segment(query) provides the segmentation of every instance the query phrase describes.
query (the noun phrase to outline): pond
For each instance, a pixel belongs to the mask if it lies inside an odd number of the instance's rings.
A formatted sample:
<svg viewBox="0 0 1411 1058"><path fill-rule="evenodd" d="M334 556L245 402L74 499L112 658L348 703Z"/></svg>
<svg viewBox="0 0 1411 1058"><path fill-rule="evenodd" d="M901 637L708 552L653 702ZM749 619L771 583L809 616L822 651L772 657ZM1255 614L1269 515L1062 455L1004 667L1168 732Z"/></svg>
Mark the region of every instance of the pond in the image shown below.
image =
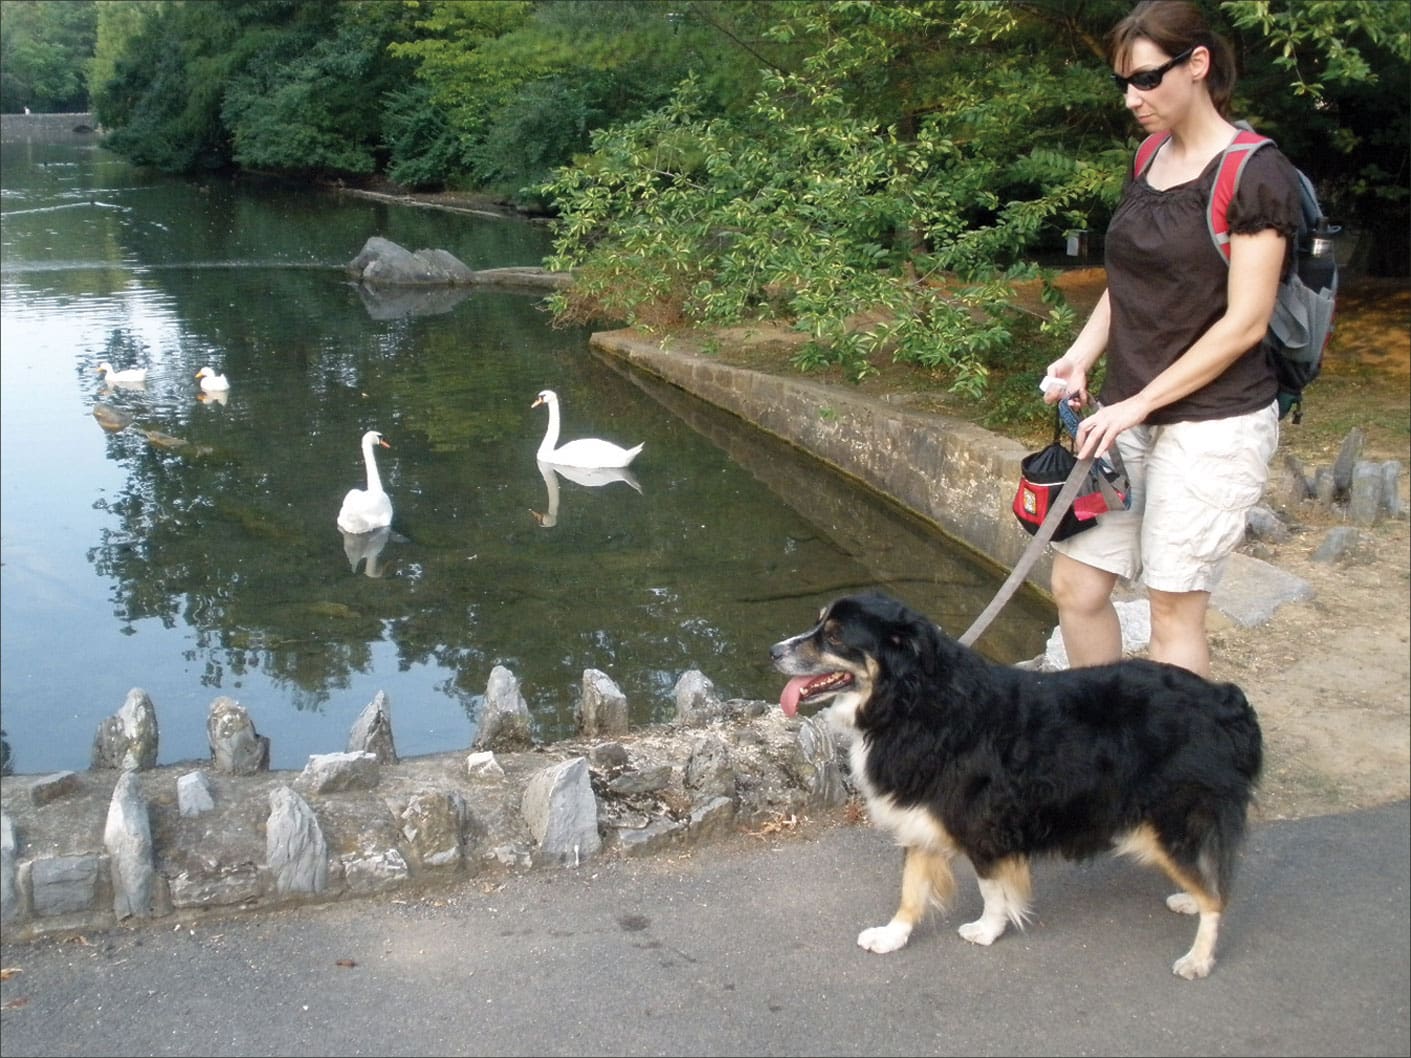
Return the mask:
<svg viewBox="0 0 1411 1058"><path fill-rule="evenodd" d="M572 735L584 669L605 671L627 695L634 724L670 717L673 688L684 671L700 669L724 697L776 699L783 681L768 668L767 646L802 627L833 594L877 585L959 632L983 608L1003 578L905 512L737 419L608 363L589 350L587 330L553 328L537 293L466 288L408 314L368 298L343 271L371 235L411 248L444 248L474 269L540 263L549 247L548 229L527 221L446 213L240 179L177 180L134 169L84 135L51 139L6 135L2 146L3 288L0 292L0 491L0 722L15 773L87 768L96 729L139 686L157 705L161 764L208 758L205 717L216 695L235 697L271 742L273 768L301 768L310 754L344 750L351 723L379 690L389 696L398 750L404 757L469 747L491 668L504 664L519 680L541 740ZM542 473L535 454L547 427L545 409L530 406L545 387L561 397L564 439L590 435L646 446L626 477ZM383 433L377 468L395 509L390 534L369 562L334 524L344 493L365 483L360 437L369 429ZM1053 620L1050 606L1021 592L984 639L1007 662L1039 653ZM208 364L231 379L228 394L204 400L195 374ZM97 368L147 368L142 386L106 386Z"/></svg>

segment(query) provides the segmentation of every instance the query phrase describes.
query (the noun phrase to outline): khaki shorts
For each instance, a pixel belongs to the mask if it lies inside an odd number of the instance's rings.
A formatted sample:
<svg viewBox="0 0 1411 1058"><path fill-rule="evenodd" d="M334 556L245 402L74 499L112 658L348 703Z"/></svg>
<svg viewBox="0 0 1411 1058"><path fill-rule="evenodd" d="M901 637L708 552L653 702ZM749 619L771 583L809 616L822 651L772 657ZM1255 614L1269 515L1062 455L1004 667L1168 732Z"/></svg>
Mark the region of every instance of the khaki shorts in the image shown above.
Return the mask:
<svg viewBox="0 0 1411 1058"><path fill-rule="evenodd" d="M1129 428L1116 441L1131 485L1132 508L1099 516L1097 526L1051 546L1077 561L1131 580L1139 579L1150 589L1172 593L1215 590L1230 555L1244 538L1248 511L1261 499L1278 441L1278 403L1260 411L1223 419Z"/></svg>

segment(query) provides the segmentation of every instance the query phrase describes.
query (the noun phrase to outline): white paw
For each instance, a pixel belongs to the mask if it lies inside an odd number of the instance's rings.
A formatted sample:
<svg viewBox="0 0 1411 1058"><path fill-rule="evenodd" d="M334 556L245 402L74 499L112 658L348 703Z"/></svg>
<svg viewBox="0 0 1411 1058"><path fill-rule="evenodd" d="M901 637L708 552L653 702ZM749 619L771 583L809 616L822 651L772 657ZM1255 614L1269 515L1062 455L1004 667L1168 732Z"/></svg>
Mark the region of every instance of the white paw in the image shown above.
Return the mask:
<svg viewBox="0 0 1411 1058"><path fill-rule="evenodd" d="M1174 963L1172 969L1173 973L1187 980L1195 980L1207 977L1214 965L1214 958L1198 958L1189 953Z"/></svg>
<svg viewBox="0 0 1411 1058"><path fill-rule="evenodd" d="M911 932L908 927L892 923L888 925L866 929L859 934L857 942L864 949L880 954L888 953L899 949L907 943Z"/></svg>
<svg viewBox="0 0 1411 1058"><path fill-rule="evenodd" d="M972 922L963 924L958 929L960 936L971 943L989 946L1005 932L1005 925L1003 921L996 925L982 918Z"/></svg>
<svg viewBox="0 0 1411 1058"><path fill-rule="evenodd" d="M1190 893L1182 891L1170 895L1166 900L1167 907L1172 911L1183 914L1197 914L1200 910L1194 898Z"/></svg>

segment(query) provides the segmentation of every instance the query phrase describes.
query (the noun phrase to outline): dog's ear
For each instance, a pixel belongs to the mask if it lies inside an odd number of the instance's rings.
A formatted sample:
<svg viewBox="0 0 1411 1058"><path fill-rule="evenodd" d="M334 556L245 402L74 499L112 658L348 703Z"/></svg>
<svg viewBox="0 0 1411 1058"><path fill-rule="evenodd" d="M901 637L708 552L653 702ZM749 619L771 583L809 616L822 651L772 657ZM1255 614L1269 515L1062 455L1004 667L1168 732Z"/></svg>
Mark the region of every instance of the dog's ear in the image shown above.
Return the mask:
<svg viewBox="0 0 1411 1058"><path fill-rule="evenodd" d="M940 631L934 623L919 614L904 610L887 630L880 640L881 677L878 688L877 705L886 708L905 703L923 703L930 699L924 690L935 681L939 668L941 653Z"/></svg>

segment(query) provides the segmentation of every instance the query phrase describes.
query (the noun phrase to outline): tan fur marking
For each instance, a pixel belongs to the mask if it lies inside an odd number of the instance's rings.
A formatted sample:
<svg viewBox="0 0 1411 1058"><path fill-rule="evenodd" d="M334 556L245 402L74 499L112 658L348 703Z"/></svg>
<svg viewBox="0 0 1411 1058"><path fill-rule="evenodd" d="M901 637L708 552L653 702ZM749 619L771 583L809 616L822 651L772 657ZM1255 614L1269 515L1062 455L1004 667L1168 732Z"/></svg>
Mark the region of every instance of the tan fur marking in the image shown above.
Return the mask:
<svg viewBox="0 0 1411 1058"><path fill-rule="evenodd" d="M1140 862L1158 867L1179 886L1191 895L1202 913L1223 913L1225 903L1220 894L1211 892L1201 877L1186 870L1172 860L1160 843L1153 827L1149 824L1141 824L1122 839L1115 848L1116 853L1133 857Z"/></svg>
<svg viewBox="0 0 1411 1058"><path fill-rule="evenodd" d="M933 905L944 910L953 895L955 887L953 874L947 858L934 852L914 847L906 847L902 881L901 901L893 920L903 922L909 927L913 927L921 921Z"/></svg>
<svg viewBox="0 0 1411 1058"><path fill-rule="evenodd" d="M991 873L990 879L1004 885L1019 904L1026 908L1032 903L1032 883L1029 860L1024 856L1016 855L999 862ZM1022 921L1015 924L1022 925Z"/></svg>

